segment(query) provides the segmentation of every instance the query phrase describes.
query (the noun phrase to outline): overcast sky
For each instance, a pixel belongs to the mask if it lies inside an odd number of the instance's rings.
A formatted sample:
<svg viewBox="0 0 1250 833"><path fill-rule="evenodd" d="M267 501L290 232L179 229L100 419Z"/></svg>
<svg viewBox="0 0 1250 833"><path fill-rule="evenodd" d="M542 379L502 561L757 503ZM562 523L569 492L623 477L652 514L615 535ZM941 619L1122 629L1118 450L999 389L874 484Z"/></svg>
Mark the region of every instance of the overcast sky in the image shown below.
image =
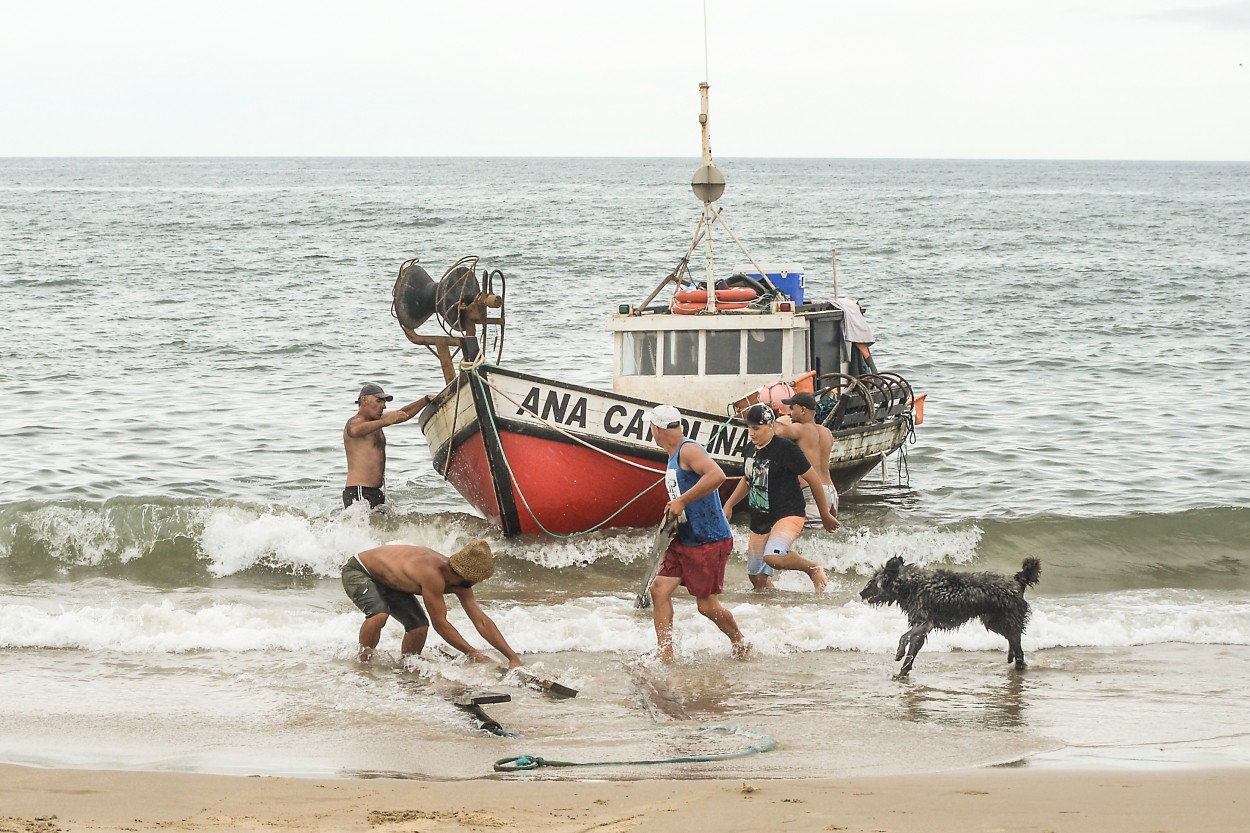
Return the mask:
<svg viewBox="0 0 1250 833"><path fill-rule="evenodd" d="M122 155L697 156L698 83L712 84L712 134L716 156L1250 160L1250 0L766 0L707 0L707 54L702 0L384 0L328 1L3 0L0 14L0 156Z"/></svg>

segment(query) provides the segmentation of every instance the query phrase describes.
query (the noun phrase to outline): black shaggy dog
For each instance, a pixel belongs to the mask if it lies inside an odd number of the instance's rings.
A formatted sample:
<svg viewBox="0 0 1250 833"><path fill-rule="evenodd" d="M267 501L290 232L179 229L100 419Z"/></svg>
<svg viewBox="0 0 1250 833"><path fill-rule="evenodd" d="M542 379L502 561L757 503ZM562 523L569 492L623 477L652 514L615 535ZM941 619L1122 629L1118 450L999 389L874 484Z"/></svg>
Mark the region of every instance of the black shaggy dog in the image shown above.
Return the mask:
<svg viewBox="0 0 1250 833"><path fill-rule="evenodd" d="M1038 583L1041 568L1039 559L1025 558L1021 570L1013 577L991 572L959 572L943 569L931 569L905 563L901 557L895 555L877 570L860 594L862 600L874 605L896 604L906 613L910 627L900 638L895 660L904 660L896 677L900 678L908 674L930 631L955 629L977 616L988 630L1003 635L1009 642L1008 662L1014 661L1018 670L1026 667L1020 639L1030 617L1030 606L1024 598L1025 589Z"/></svg>

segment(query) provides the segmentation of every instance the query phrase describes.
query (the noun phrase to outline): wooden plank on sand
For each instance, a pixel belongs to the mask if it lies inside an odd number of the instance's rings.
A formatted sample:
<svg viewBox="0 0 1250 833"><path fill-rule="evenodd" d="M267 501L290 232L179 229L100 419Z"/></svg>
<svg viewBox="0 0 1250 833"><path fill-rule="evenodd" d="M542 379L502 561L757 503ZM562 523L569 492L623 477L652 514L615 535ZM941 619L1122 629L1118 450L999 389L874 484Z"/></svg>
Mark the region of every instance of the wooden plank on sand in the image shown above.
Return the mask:
<svg viewBox="0 0 1250 833"><path fill-rule="evenodd" d="M552 680L541 677L526 668L522 667L510 671L505 668L503 674L514 673L526 685L543 691L558 699L569 699L577 696L577 690Z"/></svg>
<svg viewBox="0 0 1250 833"><path fill-rule="evenodd" d="M579 691L550 679L542 677L525 667L510 669L495 662L500 675L505 678L511 673L515 673L516 677L523 685L543 691L558 699L566 699L576 697ZM435 650L440 654L450 660L455 661L461 659L444 646L440 645Z"/></svg>
<svg viewBox="0 0 1250 833"><path fill-rule="evenodd" d="M474 705L479 705L507 702L511 702L511 694L492 692L477 692L466 690L451 698L453 704L463 707Z"/></svg>
<svg viewBox="0 0 1250 833"><path fill-rule="evenodd" d="M666 512L657 529L653 540L648 562L648 570L644 575L634 603L634 609L650 609L652 602L650 588L655 579L662 564L664 554L675 529L677 519L671 516Z"/></svg>

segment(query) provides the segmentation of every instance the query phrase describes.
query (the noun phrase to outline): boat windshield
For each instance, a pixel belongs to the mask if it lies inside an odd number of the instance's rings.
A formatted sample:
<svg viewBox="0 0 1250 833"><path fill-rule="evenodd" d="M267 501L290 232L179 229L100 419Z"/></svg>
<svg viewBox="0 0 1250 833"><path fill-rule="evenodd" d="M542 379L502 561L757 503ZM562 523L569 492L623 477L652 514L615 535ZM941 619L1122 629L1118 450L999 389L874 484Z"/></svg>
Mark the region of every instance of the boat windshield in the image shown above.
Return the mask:
<svg viewBox="0 0 1250 833"><path fill-rule="evenodd" d="M747 374L782 374L782 357L783 335L780 330L747 330Z"/></svg>
<svg viewBox="0 0 1250 833"><path fill-rule="evenodd" d="M627 332L623 334L622 367L622 374L628 376L646 375L651 376L657 374L657 332Z"/></svg>

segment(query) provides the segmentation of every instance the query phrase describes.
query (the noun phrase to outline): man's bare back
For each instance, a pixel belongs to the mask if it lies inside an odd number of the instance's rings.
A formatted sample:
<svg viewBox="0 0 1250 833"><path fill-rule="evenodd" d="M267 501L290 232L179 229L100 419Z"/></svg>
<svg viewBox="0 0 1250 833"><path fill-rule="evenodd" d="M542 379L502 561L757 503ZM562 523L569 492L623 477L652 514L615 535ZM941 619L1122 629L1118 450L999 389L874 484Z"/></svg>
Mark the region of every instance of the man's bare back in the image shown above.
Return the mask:
<svg viewBox="0 0 1250 833"><path fill-rule="evenodd" d="M827 503L831 512L836 515L838 510L838 496L830 474L829 462L833 439L831 430L816 421L817 403L813 394L804 391L782 401L791 407L790 421L784 424L779 422L776 427L777 433L795 442L805 454L826 494ZM809 522L814 522L814 518L809 515Z"/></svg>
<svg viewBox="0 0 1250 833"><path fill-rule="evenodd" d="M443 576L442 566L449 560L430 548L407 545L387 545L360 552L357 557L369 574L384 584L396 589L416 595L423 595L425 591L442 595L447 589L447 579Z"/></svg>
<svg viewBox="0 0 1250 833"><path fill-rule="evenodd" d="M791 406L791 419L789 423L777 422L775 427L778 434L798 444L812 466L815 470L821 485L828 486L832 485L829 467L829 461L833 438L830 429L817 423L814 397L808 400L811 395L796 394L796 396L783 401Z"/></svg>

